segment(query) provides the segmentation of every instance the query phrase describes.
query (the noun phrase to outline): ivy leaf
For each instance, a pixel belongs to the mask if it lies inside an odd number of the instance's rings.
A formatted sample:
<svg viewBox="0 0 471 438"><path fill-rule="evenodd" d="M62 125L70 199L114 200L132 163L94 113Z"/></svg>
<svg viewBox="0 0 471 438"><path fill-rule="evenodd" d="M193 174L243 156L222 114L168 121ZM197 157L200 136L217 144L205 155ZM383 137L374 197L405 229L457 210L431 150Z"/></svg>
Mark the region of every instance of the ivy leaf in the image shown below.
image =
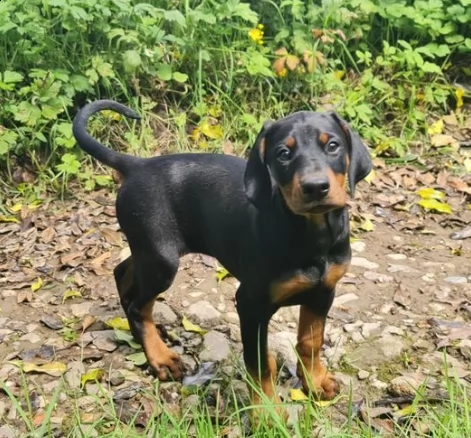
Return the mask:
<svg viewBox="0 0 471 438"><path fill-rule="evenodd" d="M141 352L133 353L129 355L125 356L126 360L132 361L136 366L142 366L147 363L147 359L144 352L143 351Z"/></svg>
<svg viewBox="0 0 471 438"><path fill-rule="evenodd" d="M170 81L172 78L172 70L170 65L164 64L160 64L160 65L157 71L157 75L160 80L165 81Z"/></svg>
<svg viewBox="0 0 471 438"><path fill-rule="evenodd" d="M142 64L142 60L140 54L135 50L127 50L122 54L124 69L128 72L133 72L138 69L141 65Z"/></svg>
<svg viewBox="0 0 471 438"><path fill-rule="evenodd" d="M193 332L202 335L208 332L199 326L195 324L190 321L184 316L182 320L182 325L186 332Z"/></svg>

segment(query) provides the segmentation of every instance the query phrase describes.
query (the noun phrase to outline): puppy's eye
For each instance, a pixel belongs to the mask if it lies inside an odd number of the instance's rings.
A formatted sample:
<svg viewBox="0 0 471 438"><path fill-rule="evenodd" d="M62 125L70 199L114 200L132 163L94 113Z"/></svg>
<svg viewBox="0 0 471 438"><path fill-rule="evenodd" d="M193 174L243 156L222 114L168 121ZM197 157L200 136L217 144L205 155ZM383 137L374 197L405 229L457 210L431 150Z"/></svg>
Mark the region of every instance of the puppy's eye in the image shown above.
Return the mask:
<svg viewBox="0 0 471 438"><path fill-rule="evenodd" d="M283 160L287 160L291 158L291 156L292 152L288 149L287 148L283 148L279 150L278 150L276 155L278 159Z"/></svg>
<svg viewBox="0 0 471 438"><path fill-rule="evenodd" d="M332 153L336 152L339 148L340 146L338 142L334 141L330 141L327 145L326 149L328 153Z"/></svg>

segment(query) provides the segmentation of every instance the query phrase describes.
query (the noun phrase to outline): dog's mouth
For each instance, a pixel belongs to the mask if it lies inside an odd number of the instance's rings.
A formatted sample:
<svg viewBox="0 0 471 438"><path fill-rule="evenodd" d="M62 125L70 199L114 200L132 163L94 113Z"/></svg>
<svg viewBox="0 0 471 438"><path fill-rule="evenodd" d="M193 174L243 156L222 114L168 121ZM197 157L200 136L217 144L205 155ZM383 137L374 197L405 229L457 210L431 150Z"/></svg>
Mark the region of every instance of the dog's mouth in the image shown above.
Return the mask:
<svg viewBox="0 0 471 438"><path fill-rule="evenodd" d="M299 213L299 214L306 215L312 214L310 215L324 214L329 212L343 207L343 205L335 204L328 202L323 202L316 201L312 202L308 202L303 205L303 207Z"/></svg>

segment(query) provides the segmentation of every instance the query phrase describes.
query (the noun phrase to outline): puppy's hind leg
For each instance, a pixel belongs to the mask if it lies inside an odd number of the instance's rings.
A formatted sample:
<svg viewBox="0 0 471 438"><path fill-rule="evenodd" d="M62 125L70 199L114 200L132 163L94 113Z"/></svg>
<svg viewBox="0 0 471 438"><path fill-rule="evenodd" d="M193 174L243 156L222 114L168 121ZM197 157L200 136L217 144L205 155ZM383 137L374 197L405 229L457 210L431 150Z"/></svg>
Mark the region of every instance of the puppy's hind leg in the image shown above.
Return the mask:
<svg viewBox="0 0 471 438"><path fill-rule="evenodd" d="M156 297L170 287L178 270L179 260L178 252L166 250L166 254L158 253L155 249L139 247L138 251L134 249L133 255L124 261L115 268L115 275L122 304L129 321L133 335L143 346L146 357L150 366L160 380L180 379L182 375L182 364L179 356L168 347L159 335L152 316L152 312Z"/></svg>

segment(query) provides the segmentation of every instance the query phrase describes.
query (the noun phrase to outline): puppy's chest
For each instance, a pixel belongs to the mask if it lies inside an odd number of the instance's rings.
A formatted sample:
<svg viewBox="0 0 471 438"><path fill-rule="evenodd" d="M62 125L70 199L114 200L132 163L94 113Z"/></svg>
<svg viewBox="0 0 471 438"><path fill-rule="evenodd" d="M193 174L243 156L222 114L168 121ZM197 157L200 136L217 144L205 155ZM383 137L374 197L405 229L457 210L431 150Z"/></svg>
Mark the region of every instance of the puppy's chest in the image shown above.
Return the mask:
<svg viewBox="0 0 471 438"><path fill-rule="evenodd" d="M349 266L349 259L341 263L325 260L321 260L311 266L301 269L288 270L270 283L270 297L273 304L281 306L287 305L298 304L305 299L307 294L327 293L334 289L336 284L345 274L348 270Z"/></svg>

